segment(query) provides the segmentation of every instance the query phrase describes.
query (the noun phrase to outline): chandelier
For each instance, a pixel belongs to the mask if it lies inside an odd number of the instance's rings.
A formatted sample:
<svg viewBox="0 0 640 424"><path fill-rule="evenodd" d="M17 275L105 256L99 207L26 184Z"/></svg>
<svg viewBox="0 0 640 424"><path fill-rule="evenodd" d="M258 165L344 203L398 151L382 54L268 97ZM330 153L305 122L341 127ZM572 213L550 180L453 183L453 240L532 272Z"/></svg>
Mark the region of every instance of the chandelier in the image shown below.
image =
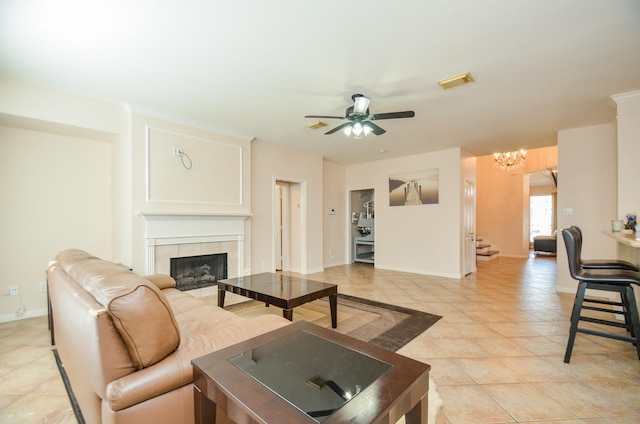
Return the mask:
<svg viewBox="0 0 640 424"><path fill-rule="evenodd" d="M526 151L523 149L517 151L502 153L495 153L494 156L495 161L495 165L500 168L509 171L523 166L525 162L526 155Z"/></svg>

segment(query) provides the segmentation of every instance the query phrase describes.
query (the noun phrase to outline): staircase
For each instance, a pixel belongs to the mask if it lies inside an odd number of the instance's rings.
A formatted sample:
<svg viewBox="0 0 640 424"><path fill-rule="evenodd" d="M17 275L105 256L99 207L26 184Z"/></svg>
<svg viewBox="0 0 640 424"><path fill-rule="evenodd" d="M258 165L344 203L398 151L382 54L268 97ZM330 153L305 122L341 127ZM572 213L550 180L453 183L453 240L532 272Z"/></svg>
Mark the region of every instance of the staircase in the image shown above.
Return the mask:
<svg viewBox="0 0 640 424"><path fill-rule="evenodd" d="M501 251L498 249L489 242L481 237L476 237L476 252L477 260L488 261L492 260L498 257Z"/></svg>

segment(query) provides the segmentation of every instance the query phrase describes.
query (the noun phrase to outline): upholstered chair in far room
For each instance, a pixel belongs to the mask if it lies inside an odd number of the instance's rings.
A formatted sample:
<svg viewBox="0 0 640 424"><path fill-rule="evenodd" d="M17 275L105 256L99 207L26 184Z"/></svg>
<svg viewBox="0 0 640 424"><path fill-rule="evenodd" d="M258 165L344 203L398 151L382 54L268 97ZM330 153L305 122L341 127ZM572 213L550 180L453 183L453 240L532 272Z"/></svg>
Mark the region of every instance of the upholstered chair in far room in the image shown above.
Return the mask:
<svg viewBox="0 0 640 424"><path fill-rule="evenodd" d="M548 236L535 236L533 240L533 249L535 253L543 252L544 253L555 254L557 251L557 230L552 235Z"/></svg>
<svg viewBox="0 0 640 424"><path fill-rule="evenodd" d="M640 286L640 272L626 269L614 269L608 268L588 269L581 267L581 240L580 231L572 227L561 230L567 251L569 270L572 278L578 281L578 287L571 317L570 332L564 359L565 363L569 364L577 332L634 343L637 353L640 359L640 343L638 343L638 335L640 331L640 321L633 289L633 285ZM586 289L620 294L620 301L598 299L585 297ZM623 317L623 321L610 320L581 315L582 310L594 311L615 314L619 314ZM579 327L580 321L623 329L627 331L607 332L588 327Z"/></svg>

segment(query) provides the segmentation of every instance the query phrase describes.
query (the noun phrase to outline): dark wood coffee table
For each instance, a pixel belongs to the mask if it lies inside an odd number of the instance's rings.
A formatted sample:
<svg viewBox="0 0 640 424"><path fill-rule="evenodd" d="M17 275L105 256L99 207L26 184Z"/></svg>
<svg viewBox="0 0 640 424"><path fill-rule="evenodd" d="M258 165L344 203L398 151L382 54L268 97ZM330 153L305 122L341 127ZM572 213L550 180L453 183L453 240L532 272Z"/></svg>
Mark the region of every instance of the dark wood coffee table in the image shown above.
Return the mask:
<svg viewBox="0 0 640 424"><path fill-rule="evenodd" d="M233 421L239 423L288 423L317 424L352 423L356 424L375 423L396 423L403 415L407 424L427 424L428 411L429 365L308 322L301 321L281 328L193 360L195 424L215 423L216 409L220 408Z"/></svg>
<svg viewBox="0 0 640 424"><path fill-rule="evenodd" d="M279 274L271 273L262 273L253 275L223 280L218 281L218 307L224 307L225 293L230 292L264 302L267 306L273 305L283 309L283 316L292 322L293 316L293 308L323 297L329 297L332 328L337 328L337 285Z"/></svg>

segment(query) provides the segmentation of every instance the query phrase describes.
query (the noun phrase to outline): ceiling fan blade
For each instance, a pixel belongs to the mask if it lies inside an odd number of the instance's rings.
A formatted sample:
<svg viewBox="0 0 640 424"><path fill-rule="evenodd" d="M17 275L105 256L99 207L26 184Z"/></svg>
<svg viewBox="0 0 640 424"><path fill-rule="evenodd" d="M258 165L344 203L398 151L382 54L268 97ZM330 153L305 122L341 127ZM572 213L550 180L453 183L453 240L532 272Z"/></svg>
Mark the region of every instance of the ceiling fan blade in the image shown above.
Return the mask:
<svg viewBox="0 0 640 424"><path fill-rule="evenodd" d="M410 118L415 116L415 112L413 111L404 111L402 112L397 112L387 113L375 114L370 117L370 119L375 120L391 119L404 118Z"/></svg>
<svg viewBox="0 0 640 424"><path fill-rule="evenodd" d="M386 131L386 130L371 122L368 121L363 124L371 128L372 132L376 135L381 135L387 132Z"/></svg>
<svg viewBox="0 0 640 424"><path fill-rule="evenodd" d="M335 119L341 119L343 120L347 118L343 116L329 116L311 115L306 115L303 117L308 118L316 118Z"/></svg>
<svg viewBox="0 0 640 424"><path fill-rule="evenodd" d="M329 135L341 130L346 127L353 124L351 122L347 122L347 123L342 124L329 131L325 133L325 135Z"/></svg>

